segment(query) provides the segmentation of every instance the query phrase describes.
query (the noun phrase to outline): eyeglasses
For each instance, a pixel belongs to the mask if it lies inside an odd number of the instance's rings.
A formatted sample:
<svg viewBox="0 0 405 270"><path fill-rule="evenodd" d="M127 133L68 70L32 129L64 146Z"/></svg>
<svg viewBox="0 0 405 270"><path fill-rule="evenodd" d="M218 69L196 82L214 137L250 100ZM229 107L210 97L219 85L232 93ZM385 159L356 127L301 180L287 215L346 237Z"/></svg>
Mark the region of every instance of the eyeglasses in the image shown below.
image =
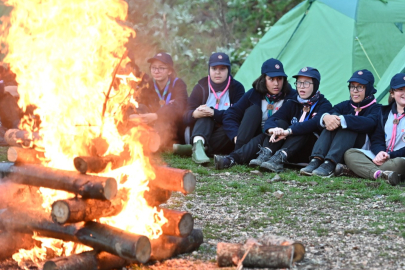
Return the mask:
<svg viewBox="0 0 405 270"><path fill-rule="evenodd" d="M297 87L302 87L307 88L312 84L314 84L307 81L304 82L298 81L293 84Z"/></svg>
<svg viewBox="0 0 405 270"><path fill-rule="evenodd" d="M394 92L401 92L401 93L405 92L405 87L403 87L401 88L393 89Z"/></svg>
<svg viewBox="0 0 405 270"><path fill-rule="evenodd" d="M356 86L352 85L349 85L348 87L351 92L362 92L367 88L363 85L360 85Z"/></svg>
<svg viewBox="0 0 405 270"><path fill-rule="evenodd" d="M152 66L151 69L152 72L156 72L157 71L162 72L166 70L167 69L169 68L163 67L156 67Z"/></svg>

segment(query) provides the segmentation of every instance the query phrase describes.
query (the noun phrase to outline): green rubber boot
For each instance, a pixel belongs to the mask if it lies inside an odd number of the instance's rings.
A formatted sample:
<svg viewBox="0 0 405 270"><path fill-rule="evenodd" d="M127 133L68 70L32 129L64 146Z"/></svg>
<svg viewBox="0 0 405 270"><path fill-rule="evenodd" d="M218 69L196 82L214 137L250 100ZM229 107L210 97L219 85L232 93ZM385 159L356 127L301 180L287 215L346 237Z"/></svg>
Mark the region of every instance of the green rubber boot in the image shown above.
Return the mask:
<svg viewBox="0 0 405 270"><path fill-rule="evenodd" d="M203 140L198 140L197 142L193 144L192 151L192 159L195 163L199 164L208 163L210 162L210 160L207 156L204 149L204 145L202 141Z"/></svg>
<svg viewBox="0 0 405 270"><path fill-rule="evenodd" d="M185 145L179 144L173 144L173 153L178 155L185 156L191 156L192 154L192 145L190 144L183 144Z"/></svg>

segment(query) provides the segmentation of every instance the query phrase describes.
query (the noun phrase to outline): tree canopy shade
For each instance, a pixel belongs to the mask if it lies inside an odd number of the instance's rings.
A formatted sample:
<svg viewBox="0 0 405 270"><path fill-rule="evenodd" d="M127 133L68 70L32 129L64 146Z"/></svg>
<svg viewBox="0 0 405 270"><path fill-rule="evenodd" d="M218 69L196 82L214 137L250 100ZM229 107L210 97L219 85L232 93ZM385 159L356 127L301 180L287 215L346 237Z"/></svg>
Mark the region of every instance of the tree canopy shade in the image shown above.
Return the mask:
<svg viewBox="0 0 405 270"><path fill-rule="evenodd" d="M375 84L379 86L377 96L381 95L386 88L386 81L379 82L394 59L404 47L405 37L402 26L405 21L405 0L306 0L284 15L263 37L253 50L241 67L235 78L243 83L246 89L250 88L252 83L260 74L261 64L267 59L272 57L281 60L290 82L294 81L293 77L302 67L309 66L317 68L320 72L322 77L320 87L321 92L334 104L349 98L347 81L355 70L368 69L374 74ZM388 75L389 81L394 74L402 70L398 70ZM405 54L405 50L402 54L402 65Z"/></svg>

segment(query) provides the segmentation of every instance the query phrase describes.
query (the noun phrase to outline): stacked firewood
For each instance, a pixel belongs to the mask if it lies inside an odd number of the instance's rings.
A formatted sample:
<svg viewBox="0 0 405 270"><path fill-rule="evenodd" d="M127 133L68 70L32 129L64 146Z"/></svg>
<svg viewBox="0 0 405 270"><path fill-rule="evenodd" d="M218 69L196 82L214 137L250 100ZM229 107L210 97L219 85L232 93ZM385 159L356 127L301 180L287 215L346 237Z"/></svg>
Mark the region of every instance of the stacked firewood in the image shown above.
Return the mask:
<svg viewBox="0 0 405 270"><path fill-rule="evenodd" d="M67 171L45 167L39 164L42 154L33 149L16 147L10 147L8 151L8 159L13 162L0 163L1 183L12 183L19 186L42 187L65 191L76 194L75 198L55 201L52 206L51 216L40 211L7 207L0 210L0 243L11 243L2 245L0 252L0 259L9 257L21 248L29 248L33 241L28 236L35 234L41 237L49 237L82 244L92 247L93 251L85 252L67 257L50 259L44 263L43 269L109 269L118 268L134 262L143 263L154 260L163 260L180 254L194 251L203 243L202 231L194 228L194 222L190 213L160 208L168 222L162 226L162 235L157 239L151 240L144 236L135 234L93 221L100 218L114 216L120 213L127 196L125 190L117 190L117 182L115 178L85 174L103 171L109 163L114 168L118 168L123 165L119 157L112 156L102 157L78 157L74 158L74 164L78 172ZM160 166L155 168L156 179L149 182L149 191L143 195L150 206L158 206L169 199L173 191L177 191L187 194L194 191L196 183L195 177L190 171Z"/></svg>

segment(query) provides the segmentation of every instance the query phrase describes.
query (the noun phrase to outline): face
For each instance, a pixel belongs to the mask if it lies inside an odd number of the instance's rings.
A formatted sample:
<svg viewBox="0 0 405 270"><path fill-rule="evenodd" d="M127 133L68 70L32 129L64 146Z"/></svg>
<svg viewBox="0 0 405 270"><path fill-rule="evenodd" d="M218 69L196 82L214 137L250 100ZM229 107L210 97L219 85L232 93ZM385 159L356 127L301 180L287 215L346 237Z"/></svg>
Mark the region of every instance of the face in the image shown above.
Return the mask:
<svg viewBox="0 0 405 270"><path fill-rule="evenodd" d="M227 78L228 76L228 67L224 65L219 65L217 66L211 66L210 69L210 77L213 82L217 84L223 83Z"/></svg>
<svg viewBox="0 0 405 270"><path fill-rule="evenodd" d="M393 89L391 92L391 98L392 96L395 100L398 106L403 107L405 107L405 87L400 87L402 88Z"/></svg>
<svg viewBox="0 0 405 270"><path fill-rule="evenodd" d="M312 78L304 76L298 76L296 82L297 91L299 95L302 99L307 99L312 95L313 91L313 83Z"/></svg>
<svg viewBox="0 0 405 270"><path fill-rule="evenodd" d="M271 95L275 95L279 93L280 93L283 87L284 79L285 78L281 76L275 77L270 77L266 75L266 87L268 91Z"/></svg>
<svg viewBox="0 0 405 270"><path fill-rule="evenodd" d="M171 74L172 73L168 65L158 60L154 60L151 65L150 69L151 71L152 78L159 82L163 82L168 80L168 78Z"/></svg>
<svg viewBox="0 0 405 270"><path fill-rule="evenodd" d="M349 86L351 99L352 99L354 103L358 103L364 100L365 96L365 94L366 86L357 82L350 82L350 84Z"/></svg>

